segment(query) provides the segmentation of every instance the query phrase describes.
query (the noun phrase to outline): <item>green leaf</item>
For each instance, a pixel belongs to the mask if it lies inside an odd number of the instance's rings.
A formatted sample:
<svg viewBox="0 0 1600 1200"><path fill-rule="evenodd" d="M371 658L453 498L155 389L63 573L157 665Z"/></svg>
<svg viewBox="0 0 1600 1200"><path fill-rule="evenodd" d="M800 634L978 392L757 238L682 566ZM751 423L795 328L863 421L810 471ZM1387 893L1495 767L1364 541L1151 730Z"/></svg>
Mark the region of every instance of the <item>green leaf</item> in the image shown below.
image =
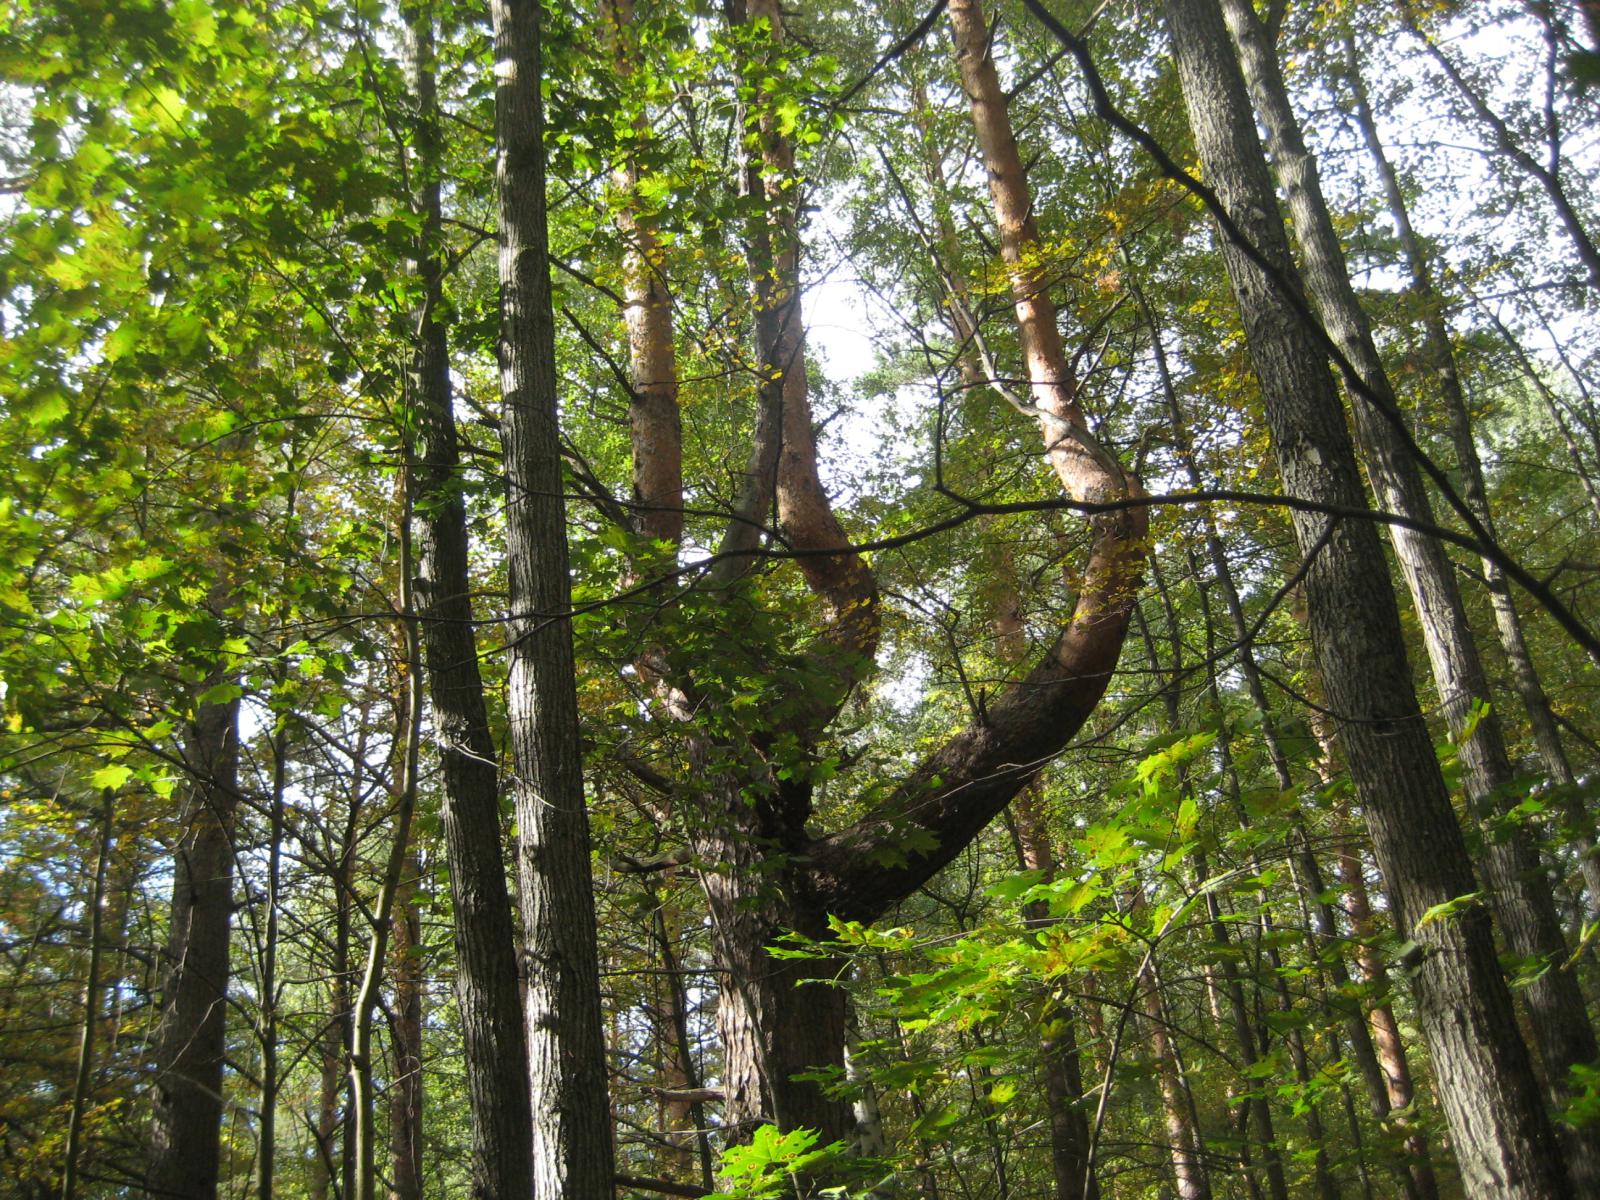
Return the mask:
<svg viewBox="0 0 1600 1200"><path fill-rule="evenodd" d="M1484 894L1480 891L1473 891L1430 907L1422 915L1415 924L1414 928L1419 930L1434 922L1446 919L1464 910L1478 905Z"/></svg>
<svg viewBox="0 0 1600 1200"><path fill-rule="evenodd" d="M117 763L99 768L90 775L90 786L96 789L107 790L119 790L135 772L131 768Z"/></svg>
<svg viewBox="0 0 1600 1200"><path fill-rule="evenodd" d="M229 681L217 684L207 689L196 698L196 706L219 705L226 704L243 695L243 688L233 682Z"/></svg>

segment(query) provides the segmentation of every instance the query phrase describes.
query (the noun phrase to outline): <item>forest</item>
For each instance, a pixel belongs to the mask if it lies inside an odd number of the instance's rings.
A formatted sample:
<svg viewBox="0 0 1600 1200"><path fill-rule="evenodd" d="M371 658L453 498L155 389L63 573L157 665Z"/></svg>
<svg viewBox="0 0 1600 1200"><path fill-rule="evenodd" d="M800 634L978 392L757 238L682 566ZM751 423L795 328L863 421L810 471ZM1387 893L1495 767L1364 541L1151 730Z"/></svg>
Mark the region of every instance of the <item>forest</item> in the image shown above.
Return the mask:
<svg viewBox="0 0 1600 1200"><path fill-rule="evenodd" d="M1600 1200L1600 3L1575 0L0 0L0 649L0 1197L203 1200L819 1200Z"/></svg>

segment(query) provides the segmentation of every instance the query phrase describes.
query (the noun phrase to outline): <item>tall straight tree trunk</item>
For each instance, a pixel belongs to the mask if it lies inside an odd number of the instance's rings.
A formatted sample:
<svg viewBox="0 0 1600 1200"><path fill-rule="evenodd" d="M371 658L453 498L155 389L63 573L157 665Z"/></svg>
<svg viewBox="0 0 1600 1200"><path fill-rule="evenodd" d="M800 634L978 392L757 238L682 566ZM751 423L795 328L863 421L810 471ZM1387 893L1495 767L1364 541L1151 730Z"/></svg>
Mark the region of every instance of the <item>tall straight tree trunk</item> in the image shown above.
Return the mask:
<svg viewBox="0 0 1600 1200"><path fill-rule="evenodd" d="M390 971L393 989L391 1032L393 1071L389 1091L390 1200L423 1200L423 1111L425 1092L422 1071L425 977L423 973L421 911L416 897L422 870L414 848L405 855L395 904ZM420 662L411 669L420 671Z"/></svg>
<svg viewBox="0 0 1600 1200"><path fill-rule="evenodd" d="M1438 1194L1437 1181L1426 1142L1411 1113L1415 1093L1408 1054L1392 1004L1392 989L1384 959L1376 939L1359 842L1352 829L1346 808L1336 809L1337 871L1345 889L1344 908L1352 934L1354 964L1374 998L1359 1033L1378 1070L1371 1105L1381 1121L1390 1121L1392 1112L1402 1112L1404 1116L1412 1193L1432 1200ZM1325 788L1337 781L1339 758L1334 723L1325 706L1325 691L1313 668L1308 691L1312 703L1308 723L1320 752L1314 767ZM1329 905L1317 919L1318 931L1332 944L1338 937ZM1297 594L1294 617L1303 624L1307 623L1302 594ZM1341 950L1338 960L1340 986L1351 984ZM1314 856L1307 856L1315 871L1321 877ZM1370 1079L1370 1068L1363 1066L1363 1074Z"/></svg>
<svg viewBox="0 0 1600 1200"><path fill-rule="evenodd" d="M1309 897L1314 930L1320 946L1319 960L1326 965L1338 996L1350 1054L1363 1081L1372 1113L1380 1123L1388 1120L1392 1106L1367 1021L1360 1006L1343 998L1351 983L1332 903L1324 896L1323 873L1310 846L1309 833L1297 819L1296 856ZM1247 692L1260 717L1260 729L1279 790L1288 791L1294 783L1250 638L1252 634L1212 510L1203 507L1200 516L1213 577L1219 587L1238 648L1236 658ZM1197 462L1160 329L1152 309L1135 278L1131 288L1150 332L1155 363L1170 417L1172 434L1188 483L1197 492L1207 487ZM1399 1164L1408 1195L1420 1200L1436 1200L1437 1188L1425 1143L1418 1138L1409 1164Z"/></svg>
<svg viewBox="0 0 1600 1200"><path fill-rule="evenodd" d="M1262 1052L1239 970L1230 932L1214 890L1207 887L1209 868L1204 852L1197 847L1192 855L1197 893L1205 895L1212 941L1222 950L1214 966L1222 981L1221 988L1211 987L1213 1014L1219 1025L1230 1025L1242 1073L1248 1079ZM1271 1111L1264 1094L1239 1099L1241 1135L1252 1136L1261 1154L1274 1200L1287 1200L1287 1181L1278 1147ZM1162 692L1169 730L1183 728L1180 698L1185 669L1182 657L1183 640L1158 559L1152 561L1151 583L1167 618L1172 660ZM1260 1195L1247 1140L1240 1139L1240 1166L1252 1196ZM1160 665L1161 656L1141 610L1140 621L1151 663ZM1219 990L1227 1005L1226 1020L1216 994ZM1184 795L1189 791L1186 780L1180 784ZM1247 1090L1256 1086L1252 1081L1244 1083Z"/></svg>
<svg viewBox="0 0 1600 1200"><path fill-rule="evenodd" d="M1215 744L1223 786L1244 831L1251 829L1234 750L1233 733L1223 704L1219 673L1226 654L1219 644L1210 588L1205 581L1198 555L1191 549L1187 556L1199 595L1205 650L1204 663L1206 700L1218 722L1218 736ZM1340 1189L1328 1163L1321 1109L1309 1099L1304 1102L1307 1139L1310 1143L1314 1182L1319 1200L1337 1200ZM1174 705L1182 677L1183 646L1177 612L1170 593L1153 572L1167 623L1174 667L1168 703ZM1286 979L1281 954L1274 941L1266 941L1267 974L1281 1013L1294 1014L1295 1004ZM1313 1076L1303 1030L1293 1023L1282 1034L1298 1082L1309 1094ZM1255 958L1259 970L1261 943L1273 934L1273 922L1265 893L1258 895L1259 929ZM1273 759L1275 774L1281 763L1280 792L1294 790L1280 744ZM1320 962L1321 955L1308 920L1300 922L1313 962ZM1221 922L1221 903L1215 892L1207 895L1207 907L1214 924ZM1261 1017L1257 1002L1260 1053L1269 1052L1268 1029ZM1239 657L1254 660L1247 633L1237 635ZM1251 850L1248 862L1257 877L1263 874L1264 866L1257 851ZM1291 816L1299 834L1305 831L1297 809ZM1196 852L1197 877L1204 869L1204 857ZM1270 716L1263 710L1263 731L1273 726ZM1305 914L1303 890L1296 898ZM1258 998L1262 987L1258 978L1255 985ZM1327 1005L1325 990L1318 1000ZM1296 838L1287 838L1291 851ZM1181 728L1174 716L1173 728Z"/></svg>
<svg viewBox="0 0 1600 1200"><path fill-rule="evenodd" d="M473 1200L524 1198L532 1193L532 1132L527 1047L518 979L518 961L500 829L498 755L489 727L473 623L465 510L459 483L461 465L452 402L446 328L441 319L443 244L439 181L439 127L434 78L434 11L430 0L405 5L408 85L415 105L415 203L422 222L416 261L423 289L415 347L407 382L417 428L417 508L420 530L416 596L444 786L442 811L457 958L456 991L462 1019L472 1142L469 1170Z"/></svg>
<svg viewBox="0 0 1600 1200"><path fill-rule="evenodd" d="M106 885L114 834L114 790L106 789L103 793L92 887L89 899L89 952L84 989L84 1013L66 1134L61 1194L62 1200L76 1200L84 1118L90 1096L96 1050L96 1034L101 1021L101 967Z"/></svg>
<svg viewBox="0 0 1600 1200"><path fill-rule="evenodd" d="M689 998L676 949L677 921L669 918L670 899L656 894L652 928L661 966L665 1029L659 1033L662 1061L660 1072L664 1087L696 1098L671 1097L665 1101L665 1137L672 1146L671 1157L677 1172L669 1169L668 1174L688 1181L698 1173L698 1182L709 1192L714 1190L714 1166L703 1099L698 1098L702 1083L695 1063L689 1023Z"/></svg>
<svg viewBox="0 0 1600 1200"><path fill-rule="evenodd" d="M1499 968L1487 912L1469 900L1445 917L1422 918L1479 890L1411 683L1397 610L1377 532L1370 521L1296 510L1292 517L1302 554L1313 646L1358 796L1367 814L1400 933L1417 944L1414 989L1469 1196L1553 1199L1569 1192L1561 1155ZM1223 256L1243 319L1284 486L1294 497L1356 513L1368 507L1326 357L1295 306L1297 281L1245 87L1216 0L1167 0L1166 11L1184 96L1204 172L1238 232L1252 244L1270 270L1266 270L1221 232Z"/></svg>
<svg viewBox="0 0 1600 1200"><path fill-rule="evenodd" d="M1494 529L1483 470L1450 334L1425 250L1412 225L1400 180L1386 154L1364 81L1354 40L1347 36L1344 42L1345 78L1353 94L1357 120L1380 181L1411 279L1411 291L1420 303L1424 354L1436 380L1461 475L1463 495L1487 530ZM1575 781L1550 704L1535 668L1509 582L1497 562L1483 557L1480 564L1514 687L1526 712L1537 749L1551 780L1570 787ZM1600 906L1600 854L1597 850L1593 819L1575 799L1566 806L1565 814L1575 833L1591 909Z"/></svg>
<svg viewBox="0 0 1600 1200"><path fill-rule="evenodd" d="M1444 543L1415 529L1391 526L1389 532L1424 633L1424 642L1447 723L1458 741L1468 795L1486 831L1482 863L1498 925L1511 953L1546 966L1523 992L1552 1103L1559 1106L1573 1095L1568 1080L1571 1068L1592 1066L1600 1054L1575 974L1558 968L1568 950L1547 873L1525 831L1515 827L1498 836L1487 827L1511 809L1514 775L1497 712L1474 715L1474 707L1492 702L1487 680ZM1221 0L1256 109L1265 122L1267 147L1287 197L1312 299L1328 331L1371 395L1348 388L1357 439L1382 507L1429 526L1434 517L1420 470L1402 435L1396 398L1374 343L1368 318L1357 300L1312 157L1306 147L1266 31L1247 0ZM1560 1127L1573 1184L1581 1194L1600 1194L1600 1131Z"/></svg>
<svg viewBox="0 0 1600 1200"><path fill-rule="evenodd" d="M651 136L647 115L641 112L632 125L637 145L613 173L613 184L621 195L616 224L624 238L623 279L624 316L628 335L631 382L629 410L633 482L633 526L643 536L677 546L683 531L682 437L672 300L664 272L664 249L652 214L640 197L637 152ZM627 87L638 71L638 35L634 0L600 0L599 9L620 85Z"/></svg>
<svg viewBox="0 0 1600 1200"><path fill-rule="evenodd" d="M282 874L282 845L285 834L288 732L280 728L271 739L272 785L269 807L266 885L263 900L265 927L260 956L258 1038L261 1055L256 1194L259 1200L272 1200L275 1188L277 1109L280 1087L278 1002L279 990L277 966Z"/></svg>
<svg viewBox="0 0 1600 1200"><path fill-rule="evenodd" d="M1051 994L1040 1007L1040 1069L1044 1077L1046 1106L1050 1132L1051 1162L1057 1200L1097 1200L1100 1194L1097 1177L1089 1157L1089 1133L1087 1116L1083 1108L1083 1085L1074 1014L1067 1000ZM1036 785L1022 790L1012 804L1019 863L1024 870L1039 872L1042 882L1054 880L1058 868ZM1043 930L1049 923L1049 906L1041 900L1028 903L1024 912L1031 924Z"/></svg>
<svg viewBox="0 0 1600 1200"><path fill-rule="evenodd" d="M510 609L508 704L518 831L517 852L533 1106L534 1194L541 1200L600 1200L613 1194L614 1163L586 803L576 690L546 219L539 0L492 0L496 72L496 178L500 230L500 373L507 495L506 519Z"/></svg>
<svg viewBox="0 0 1600 1200"><path fill-rule="evenodd" d="M156 1034L155 1118L148 1162L147 1186L153 1194L178 1200L215 1200L218 1191L222 1129L230 927L233 904L234 847L233 834L239 794L238 697L219 703L201 704L185 740L184 757L190 780L184 806L183 833L175 849L172 900L161 1013ZM206 677L207 688L228 682L229 676L219 668Z"/></svg>
<svg viewBox="0 0 1600 1200"><path fill-rule="evenodd" d="M1158 979L1151 964L1146 971L1140 990L1140 1003L1147 1021L1150 1051L1155 1063L1170 1162L1180 1200L1211 1200L1212 1193L1197 1131L1192 1118L1192 1102L1185 1079L1174 1054Z"/></svg>
<svg viewBox="0 0 1600 1200"><path fill-rule="evenodd" d="M392 799L391 840L376 902L372 911L372 926L366 962L353 1008L349 1074L354 1105L357 1170L353 1200L374 1200L377 1187L377 1136L374 1073L373 1027L394 918L408 860L412 820L417 800L417 776L422 722L420 668L421 653L413 593L411 474L409 466L400 473L398 487L401 493L399 541L400 546L396 677L392 708L394 716L389 787Z"/></svg>

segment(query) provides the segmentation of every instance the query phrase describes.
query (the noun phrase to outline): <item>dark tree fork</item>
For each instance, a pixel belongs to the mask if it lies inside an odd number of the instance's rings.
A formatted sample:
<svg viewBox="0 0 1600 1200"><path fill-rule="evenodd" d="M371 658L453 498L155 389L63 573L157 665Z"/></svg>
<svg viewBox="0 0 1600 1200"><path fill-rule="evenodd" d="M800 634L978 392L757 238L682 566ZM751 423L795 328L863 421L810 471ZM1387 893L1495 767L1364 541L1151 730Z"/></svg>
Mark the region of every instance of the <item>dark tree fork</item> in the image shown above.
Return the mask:
<svg viewBox="0 0 1600 1200"><path fill-rule="evenodd" d="M769 752L775 727L749 730L746 744L691 728L688 755L703 770L697 805L679 816L702 868L719 964L731 973L720 1003L728 1121L745 1126L761 1120L820 1130L825 1142L850 1136L850 1108L793 1075L815 1067L843 1067L845 1024L842 998L833 988L800 986L830 973L827 966L772 959L765 948L788 930L823 936L829 915L870 922L949 863L1078 730L1103 696L1120 653L1144 557L1145 513L1137 508L1098 518L1074 613L1040 661L991 703L983 717L939 747L872 812L846 829L811 836L812 786L801 778L779 778ZM801 560L805 581L821 603L819 625L799 675L814 688L792 687L770 719L800 733L803 753L815 748L855 685L870 671L880 623L878 590L869 564L852 550L820 482L804 351L793 147L757 96L749 119L755 149L746 165L745 187L765 208L746 236L756 308L757 418L745 484L721 548L740 554L758 551L760 528L772 517L789 546L814 553ZM1074 500L1103 501L1138 496L1137 485L1089 433L1065 361L1053 305L1022 263L1032 232L1015 144L1001 148L996 132L996 194L1030 383L1047 457L1065 493ZM678 474L655 461L671 438L671 415L654 407L635 409L634 480L645 513L681 508ZM773 0L732 5L732 19L762 25L773 43L784 39L784 17ZM649 307L639 306L629 316L636 385L666 376L637 336ZM667 690L707 706L690 672L678 671ZM933 849L908 856L884 854L912 836ZM736 587L739 571L731 568L712 579L715 586ZM662 703L666 715L687 716L690 707ZM987 129L999 130L991 96Z"/></svg>

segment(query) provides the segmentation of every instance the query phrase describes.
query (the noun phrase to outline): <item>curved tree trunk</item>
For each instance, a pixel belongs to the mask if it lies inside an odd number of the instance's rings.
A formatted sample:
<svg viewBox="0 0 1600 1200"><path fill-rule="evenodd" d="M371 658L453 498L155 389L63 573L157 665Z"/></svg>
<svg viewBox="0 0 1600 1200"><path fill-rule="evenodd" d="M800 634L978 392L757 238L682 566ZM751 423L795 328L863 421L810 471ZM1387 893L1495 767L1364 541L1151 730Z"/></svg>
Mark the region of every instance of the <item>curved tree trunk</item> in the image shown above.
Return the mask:
<svg viewBox="0 0 1600 1200"><path fill-rule="evenodd" d="M764 94L753 95L747 131L761 162L747 164L745 190L762 201L748 227L759 357L758 409L749 470L721 547L727 557L711 575L710 586L729 588L732 613L742 602L733 588L772 513L821 607L820 628L799 663L786 662L785 677L757 727L739 736L732 718L714 735L700 725L687 736L698 804L678 807L709 901L716 958L732 979L719 1004L727 1116L736 1127L760 1120L818 1128L828 1140L850 1137L850 1108L791 1076L816 1067L843 1068L844 1010L834 988L806 983L830 976L829 965L773 959L765 948L787 930L823 935L829 914L867 922L912 892L960 852L1082 725L1102 697L1118 659L1144 557L1145 513L1138 506L1099 515L1073 615L1041 662L1001 694L976 723L946 742L856 825L817 838L807 832L813 789L802 770L781 778L773 741L780 733L809 755L855 685L872 666L880 623L877 587L866 561L851 549L821 486L804 363L797 196L792 148ZM1018 312L1032 331L1028 359L1047 455L1069 497L1089 503L1137 501L1138 487L1093 440L1076 404L1047 297L1038 296L1021 265L1024 229L1012 222L1005 235L1015 257ZM730 4L731 19L760 25L772 41L784 38L784 16L772 0ZM667 710L678 721L717 711L717 701L687 677L668 681L695 704ZM897 853L910 837L919 850Z"/></svg>

